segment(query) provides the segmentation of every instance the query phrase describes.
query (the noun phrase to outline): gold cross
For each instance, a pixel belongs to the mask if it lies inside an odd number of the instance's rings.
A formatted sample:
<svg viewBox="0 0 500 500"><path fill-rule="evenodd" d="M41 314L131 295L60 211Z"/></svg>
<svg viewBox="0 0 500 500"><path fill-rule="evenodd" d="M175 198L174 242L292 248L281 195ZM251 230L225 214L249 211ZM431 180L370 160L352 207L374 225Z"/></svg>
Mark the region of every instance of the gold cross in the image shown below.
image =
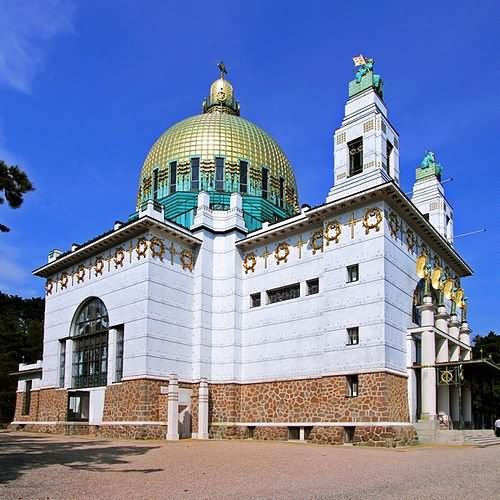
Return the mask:
<svg viewBox="0 0 500 500"><path fill-rule="evenodd" d="M170 255L171 265L175 264L174 263L174 256L178 253L172 241L170 245L170 246L167 247L166 250Z"/></svg>
<svg viewBox="0 0 500 500"><path fill-rule="evenodd" d="M269 252L267 246L265 246L265 250L262 256L264 258L265 262L265 269L267 269L267 261L269 256L273 254Z"/></svg>
<svg viewBox="0 0 500 500"><path fill-rule="evenodd" d="M350 220L345 224L343 225L350 226L351 228L351 239L354 239L354 235L356 223L362 220L363 219L356 219L355 216L355 212L352 212L352 216Z"/></svg>
<svg viewBox="0 0 500 500"><path fill-rule="evenodd" d="M303 240L301 235L297 241L294 246L298 248L299 254L299 259L301 259L302 249L302 248L306 243L307 245L307 241Z"/></svg>

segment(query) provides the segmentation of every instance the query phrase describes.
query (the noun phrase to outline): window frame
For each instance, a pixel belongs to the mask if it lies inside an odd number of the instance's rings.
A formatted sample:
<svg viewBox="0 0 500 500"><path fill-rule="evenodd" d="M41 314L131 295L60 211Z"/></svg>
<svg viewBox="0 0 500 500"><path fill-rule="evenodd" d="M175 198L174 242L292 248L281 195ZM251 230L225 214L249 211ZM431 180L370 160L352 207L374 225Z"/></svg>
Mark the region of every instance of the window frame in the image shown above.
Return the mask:
<svg viewBox="0 0 500 500"><path fill-rule="evenodd" d="M89 422L90 396L90 391L68 391L67 406L67 421L72 422ZM71 407L71 399L79 399L80 403L79 412L74 412ZM82 415L86 409L86 415Z"/></svg>
<svg viewBox="0 0 500 500"><path fill-rule="evenodd" d="M169 193L172 194L176 192L177 190L177 161L171 161L169 164Z"/></svg>
<svg viewBox="0 0 500 500"><path fill-rule="evenodd" d="M197 192L199 191L200 183L200 158L198 157L194 157L190 159L191 179L191 185L190 187L192 192ZM195 175L196 172L196 177Z"/></svg>
<svg viewBox="0 0 500 500"><path fill-rule="evenodd" d="M269 172L268 168L264 167L262 167L261 174L261 184L262 198L266 200L268 199L269 195Z"/></svg>
<svg viewBox="0 0 500 500"><path fill-rule="evenodd" d="M261 292L257 292L250 294L250 307L251 309L261 307L262 305L262 301ZM254 303L258 300L258 304Z"/></svg>
<svg viewBox="0 0 500 500"><path fill-rule="evenodd" d="M319 278L314 278L306 281L307 295L314 295L319 294L320 290L319 285ZM313 287L316 286L316 291L311 291L312 286Z"/></svg>
<svg viewBox="0 0 500 500"><path fill-rule="evenodd" d="M60 348L59 357L59 387L63 388L65 385L66 360L66 339L60 339L59 342L59 350Z"/></svg>
<svg viewBox="0 0 500 500"><path fill-rule="evenodd" d="M159 171L156 167L153 171L153 180L152 184L153 198L156 201L158 199L159 187Z"/></svg>
<svg viewBox="0 0 500 500"><path fill-rule="evenodd" d="M353 264L346 267L347 276L346 283L354 283L359 282L359 264ZM355 279L352 278L352 273L355 269L356 275Z"/></svg>
<svg viewBox="0 0 500 500"><path fill-rule="evenodd" d="M364 149L363 138L362 136L348 142L347 144L348 158L349 158L348 167L349 174L348 177L358 175L363 172L363 167ZM359 160L359 165L356 160L357 159Z"/></svg>
<svg viewBox="0 0 500 500"><path fill-rule="evenodd" d="M25 387L23 400L22 415L28 415L30 414L31 406L31 399L32 387L33 383L32 379L28 379L30 380L25 380Z"/></svg>
<svg viewBox="0 0 500 500"><path fill-rule="evenodd" d="M346 388L347 390L346 397L352 398L360 396L359 395L359 377L356 373L351 375L347 375L346 378Z"/></svg>
<svg viewBox="0 0 500 500"><path fill-rule="evenodd" d="M247 194L248 192L248 161L244 160L240 160L239 165L239 192L243 194ZM244 179L244 183L243 181L242 179Z"/></svg>
<svg viewBox="0 0 500 500"><path fill-rule="evenodd" d="M215 191L221 192L225 191L224 179L225 167L225 158L219 156L215 158Z"/></svg>
<svg viewBox="0 0 500 500"><path fill-rule="evenodd" d="M274 304L291 300L298 298L300 298L300 282L272 289L266 290L267 300L267 304ZM295 290L293 295L288 297L282 296L286 298L280 298L280 293L284 293L291 290ZM274 300L275 296L279 299Z"/></svg>
<svg viewBox="0 0 500 500"><path fill-rule="evenodd" d="M347 330L347 336L346 345L352 346L357 345L359 345L359 327L355 326L357 327L349 327L345 330ZM356 341L353 341L354 337Z"/></svg>

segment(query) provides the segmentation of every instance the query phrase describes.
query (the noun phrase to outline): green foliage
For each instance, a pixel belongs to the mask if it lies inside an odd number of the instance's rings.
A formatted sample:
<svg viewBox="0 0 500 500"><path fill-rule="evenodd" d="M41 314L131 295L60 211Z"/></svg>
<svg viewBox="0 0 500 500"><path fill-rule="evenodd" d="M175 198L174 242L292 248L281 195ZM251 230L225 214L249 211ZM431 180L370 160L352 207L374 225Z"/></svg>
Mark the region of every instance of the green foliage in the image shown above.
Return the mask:
<svg viewBox="0 0 500 500"><path fill-rule="evenodd" d="M487 336L477 336L474 338L473 355L473 359L488 359L497 364L500 364L500 335L499 335L492 331L491 330Z"/></svg>
<svg viewBox="0 0 500 500"><path fill-rule="evenodd" d="M6 200L10 207L15 209L20 207L24 201L23 196L26 192L34 191L34 187L25 172L24 172L17 166L8 166L4 161L0 160L0 205L5 203ZM10 230L6 225L0 224L0 232L7 232Z"/></svg>
<svg viewBox="0 0 500 500"><path fill-rule="evenodd" d="M8 375L18 370L18 366L20 362L31 363L41 359L43 338L44 298L25 299L18 296L7 295L0 292L0 422L10 422L13 417L17 384L17 379Z"/></svg>

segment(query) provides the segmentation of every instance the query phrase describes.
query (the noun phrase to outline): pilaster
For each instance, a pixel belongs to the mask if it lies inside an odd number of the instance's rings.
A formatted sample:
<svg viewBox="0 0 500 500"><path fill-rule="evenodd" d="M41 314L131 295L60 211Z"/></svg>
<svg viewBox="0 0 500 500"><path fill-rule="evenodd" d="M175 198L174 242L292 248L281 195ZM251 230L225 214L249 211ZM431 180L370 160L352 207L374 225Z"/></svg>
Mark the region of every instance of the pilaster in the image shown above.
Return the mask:
<svg viewBox="0 0 500 500"><path fill-rule="evenodd" d="M178 382L176 374L172 374L169 379L168 392L168 404L167 408L168 416L168 421L167 440L179 440L178 425L178 401L179 399Z"/></svg>
<svg viewBox="0 0 500 500"><path fill-rule="evenodd" d="M436 346L434 330L434 308L432 299L429 295L423 298L423 305L419 306L421 311L422 325L426 330L422 332L421 344L422 348L422 363L421 376L422 398L422 418L428 420L435 420L436 416L436 371L435 367L436 357Z"/></svg>
<svg viewBox="0 0 500 500"><path fill-rule="evenodd" d="M206 378L201 378L199 386L198 409L198 432L197 439L209 439L208 426L208 412L209 394L208 383Z"/></svg>

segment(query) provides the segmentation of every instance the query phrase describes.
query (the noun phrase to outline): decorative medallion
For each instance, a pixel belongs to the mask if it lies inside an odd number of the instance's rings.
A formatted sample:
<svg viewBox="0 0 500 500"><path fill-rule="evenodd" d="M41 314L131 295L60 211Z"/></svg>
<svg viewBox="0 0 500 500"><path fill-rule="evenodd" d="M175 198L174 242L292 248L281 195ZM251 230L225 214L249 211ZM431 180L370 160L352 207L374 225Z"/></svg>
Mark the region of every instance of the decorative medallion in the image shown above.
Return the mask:
<svg viewBox="0 0 500 500"><path fill-rule="evenodd" d="M289 245L287 242L282 242L277 245L277 246L274 253L276 260L278 266L282 260L284 262L286 263L289 255L290 254Z"/></svg>
<svg viewBox="0 0 500 500"><path fill-rule="evenodd" d="M220 90L217 94L217 99L220 103L221 102L225 101L226 97L226 93L222 90Z"/></svg>
<svg viewBox="0 0 500 500"><path fill-rule="evenodd" d="M397 237L397 235L400 229L401 225L400 221L396 213L392 211L391 211L388 218L390 233L392 237Z"/></svg>
<svg viewBox="0 0 500 500"><path fill-rule="evenodd" d="M68 284L69 277L67 272L63 272L61 275L60 280L61 289L66 289Z"/></svg>
<svg viewBox="0 0 500 500"><path fill-rule="evenodd" d="M410 252L412 252L415 247L416 243L416 237L414 232L409 228L406 231L406 239L407 247Z"/></svg>
<svg viewBox="0 0 500 500"><path fill-rule="evenodd" d="M125 258L125 250L121 247L119 247L115 252L114 260L115 268L116 269L119 267L123 267L123 262Z"/></svg>
<svg viewBox="0 0 500 500"><path fill-rule="evenodd" d="M374 229L379 232L381 222L383 218L381 209L376 207L372 208L367 209L363 218L363 226L365 229L365 234L369 234L370 230Z"/></svg>
<svg viewBox="0 0 500 500"><path fill-rule="evenodd" d="M148 244L147 239L143 238L142 238L138 240L136 247L137 258L139 261L141 257L145 257L147 252Z"/></svg>
<svg viewBox="0 0 500 500"><path fill-rule="evenodd" d="M86 269L85 266L81 265L83 266L79 266L77 273L76 271L77 283L79 283L84 282Z"/></svg>
<svg viewBox="0 0 500 500"><path fill-rule="evenodd" d="M54 283L52 279L48 279L45 286L45 290L47 295L51 295L53 290Z"/></svg>
<svg viewBox="0 0 500 500"><path fill-rule="evenodd" d="M96 260L94 267L95 272L95 276L102 275L104 268L105 265L104 260L102 257L98 257Z"/></svg>
<svg viewBox="0 0 500 500"><path fill-rule="evenodd" d="M319 251L323 252L324 235L322 230L318 230L313 233L312 234L310 238L310 244L313 251L313 255L315 255L317 251Z"/></svg>
<svg viewBox="0 0 500 500"><path fill-rule="evenodd" d="M324 237L326 241L326 245L327 247L332 240L336 243L339 243L339 238L341 234L341 227L340 223L336 220L330 222L326 225L324 233Z"/></svg>
<svg viewBox="0 0 500 500"><path fill-rule="evenodd" d="M249 271L253 273L255 270L257 259L255 253L252 252L245 255L245 257L243 261L243 267L245 270L245 274L248 274Z"/></svg>
<svg viewBox="0 0 500 500"><path fill-rule="evenodd" d="M193 269L193 252L190 250L185 249L181 251L180 255L180 259L182 267L183 270L188 269L191 273Z"/></svg>
<svg viewBox="0 0 500 500"><path fill-rule="evenodd" d="M150 247L153 257L158 257L162 262L163 260L163 256L165 252L164 242L160 239L155 237L150 240Z"/></svg>

